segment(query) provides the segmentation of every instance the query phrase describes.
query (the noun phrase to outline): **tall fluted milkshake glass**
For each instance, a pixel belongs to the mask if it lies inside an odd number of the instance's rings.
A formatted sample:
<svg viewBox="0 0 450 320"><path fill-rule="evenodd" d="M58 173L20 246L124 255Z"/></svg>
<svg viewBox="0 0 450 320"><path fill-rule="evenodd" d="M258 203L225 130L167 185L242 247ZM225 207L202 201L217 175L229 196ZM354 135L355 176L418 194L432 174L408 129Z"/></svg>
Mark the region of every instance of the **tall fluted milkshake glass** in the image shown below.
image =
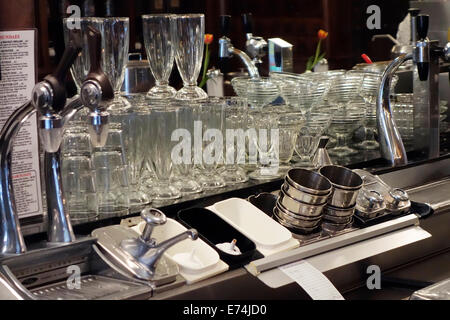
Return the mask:
<svg viewBox="0 0 450 320"><path fill-rule="evenodd" d="M178 91L175 98L181 100L197 100L209 97L204 90L197 86L197 81L201 69L204 47L205 20L203 14L184 14L182 15L175 15L170 18L174 21L171 27L172 35L175 51L175 58L178 70L183 81L183 88Z"/></svg>
<svg viewBox="0 0 450 320"><path fill-rule="evenodd" d="M175 97L176 91L173 87L169 86L169 78L173 67L174 59L174 45L171 34L171 26L174 22L172 14L154 14L150 15L142 15L143 29L143 34L146 51L151 71L155 79L156 84L147 94L147 98L152 99L165 99Z"/></svg>

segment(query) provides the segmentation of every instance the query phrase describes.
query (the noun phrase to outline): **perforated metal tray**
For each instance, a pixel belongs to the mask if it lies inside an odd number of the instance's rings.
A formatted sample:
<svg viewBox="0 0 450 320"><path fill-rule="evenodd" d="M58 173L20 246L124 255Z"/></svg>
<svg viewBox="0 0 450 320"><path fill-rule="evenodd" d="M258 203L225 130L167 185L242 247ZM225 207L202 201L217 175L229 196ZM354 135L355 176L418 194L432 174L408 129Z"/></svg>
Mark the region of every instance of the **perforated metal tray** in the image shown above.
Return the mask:
<svg viewBox="0 0 450 320"><path fill-rule="evenodd" d="M39 300L118 300L151 298L151 288L135 283L97 275L87 275L81 277L78 289L75 282L70 282L69 287L67 281L64 281L31 290L31 291Z"/></svg>

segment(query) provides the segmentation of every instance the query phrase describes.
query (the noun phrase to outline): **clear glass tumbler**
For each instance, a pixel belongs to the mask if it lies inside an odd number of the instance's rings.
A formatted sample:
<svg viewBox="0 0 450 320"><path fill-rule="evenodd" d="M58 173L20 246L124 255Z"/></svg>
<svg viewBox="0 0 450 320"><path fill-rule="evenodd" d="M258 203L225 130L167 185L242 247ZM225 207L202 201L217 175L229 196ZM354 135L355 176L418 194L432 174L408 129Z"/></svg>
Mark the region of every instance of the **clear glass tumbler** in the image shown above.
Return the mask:
<svg viewBox="0 0 450 320"><path fill-rule="evenodd" d="M93 155L93 160L96 176L97 194L98 200L99 214L102 216L122 216L128 214L129 206L129 193L128 174L126 168L123 164L123 158L120 152L113 150L109 150L107 151L96 151Z"/></svg>
<svg viewBox="0 0 450 320"><path fill-rule="evenodd" d="M169 78L173 67L174 59L174 45L171 34L171 26L174 22L171 14L154 14L150 15L142 15L143 29L143 34L146 51L151 71L155 79L156 84L147 94L148 99L166 99L174 97L177 91L169 85Z"/></svg>
<svg viewBox="0 0 450 320"><path fill-rule="evenodd" d="M227 185L228 184L236 184L248 181L248 177L245 170L239 165L244 165L246 160L245 147L245 132L247 128L248 114L248 103L246 99L241 97L225 97L221 99L225 104L224 115L225 118L223 135L224 139L225 154L224 169L221 174Z"/></svg>
<svg viewBox="0 0 450 320"><path fill-rule="evenodd" d="M208 97L207 93L197 85L197 80L201 69L204 47L205 19L203 14L184 14L182 15L175 15L171 18L173 22L171 29L175 52L175 58L178 70L183 81L183 88L178 91L175 98L181 100L193 100L204 99Z"/></svg>
<svg viewBox="0 0 450 320"><path fill-rule="evenodd" d="M172 102L170 106L176 109L177 117L177 133L171 138L178 139L179 142L172 152L172 159L175 169L171 179L171 185L180 190L182 194L193 194L202 192L203 189L193 176L194 158L193 154L194 122L199 107L197 103L189 103L182 101L177 102Z"/></svg>
<svg viewBox="0 0 450 320"><path fill-rule="evenodd" d="M175 187L170 184L170 180L173 168L173 164L171 156L173 148L177 145L177 141L172 140L172 136L177 127L177 110L173 106L160 104L162 105L149 105L150 115L148 123L148 140L150 143L146 149L147 155L147 160L155 177L151 184L146 185L151 197L155 200L169 200L176 199L181 197L181 192Z"/></svg>
<svg viewBox="0 0 450 320"><path fill-rule="evenodd" d="M194 148L194 158L199 162L201 162L200 169L198 176L198 181L204 189L214 189L224 187L226 184L223 178L219 175L217 171L219 164L223 163L224 151L223 135L224 121L224 116L225 104L223 100L214 97L206 99L200 102L198 112L197 121L200 121L202 132L202 144L201 148Z"/></svg>
<svg viewBox="0 0 450 320"><path fill-rule="evenodd" d="M122 128L123 132L126 156L126 160L129 177L130 193L129 197L130 205L130 210L134 211L140 211L151 202L151 198L146 193L141 183L141 175L142 177L145 161L146 151L148 140L148 120L150 116L150 112L147 106L142 104L132 106L130 111L127 116L122 118Z"/></svg>
<svg viewBox="0 0 450 320"><path fill-rule="evenodd" d="M71 156L65 155L62 160L62 165L61 165L63 188L66 205L72 221L88 221L94 219L98 216L98 202L96 190L95 175L90 158L82 155L76 156Z"/></svg>

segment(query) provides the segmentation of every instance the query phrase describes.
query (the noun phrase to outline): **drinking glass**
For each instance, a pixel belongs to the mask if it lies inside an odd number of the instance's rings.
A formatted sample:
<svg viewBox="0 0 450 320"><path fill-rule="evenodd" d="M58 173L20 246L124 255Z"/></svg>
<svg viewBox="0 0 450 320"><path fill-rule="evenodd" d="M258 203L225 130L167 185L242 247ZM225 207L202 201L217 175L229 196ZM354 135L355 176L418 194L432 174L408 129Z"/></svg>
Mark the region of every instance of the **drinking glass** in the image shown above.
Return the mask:
<svg viewBox="0 0 450 320"><path fill-rule="evenodd" d="M97 194L98 200L99 214L103 216L122 216L128 214L129 204L129 194L127 170L123 164L123 156L119 151L111 150L105 151L95 151L93 155L93 160L96 176Z"/></svg>
<svg viewBox="0 0 450 320"><path fill-rule="evenodd" d="M329 154L339 157L344 157L355 154L358 152L349 145L354 132L361 126L365 116L364 102L361 103L352 103L344 107L338 108L331 122L329 130L331 137L335 139L336 145L332 148L328 149Z"/></svg>
<svg viewBox="0 0 450 320"><path fill-rule="evenodd" d="M257 169L249 174L249 178L256 180L270 180L279 178L281 174L279 171L279 161L278 157L279 151L279 133L277 120L278 110L277 106L268 105L261 108L257 107L250 107L249 110L247 131L248 137L248 156L250 165L256 161L257 165Z"/></svg>
<svg viewBox="0 0 450 320"><path fill-rule="evenodd" d="M93 27L101 33L102 39L102 56L101 67L108 77L115 92L115 97L108 107L111 109L117 109L129 107L129 102L120 95L120 91L124 78L125 67L128 62L129 38L129 18L124 18L114 17L108 18L85 17L81 18L64 18L64 33L66 45L76 32L81 32L82 42L82 50L78 57L75 61L71 68L71 73L79 92L79 90L90 69L89 48L87 35L89 26ZM76 29L76 24L80 24L80 29Z"/></svg>
<svg viewBox="0 0 450 320"><path fill-rule="evenodd" d="M240 167L240 164L245 164L245 136L244 136L247 125L248 109L248 104L246 98L236 97L225 97L220 100L224 102L224 118L225 116L223 134L225 145L225 162L224 169L221 175L225 181L226 184L236 184L246 182L248 179L245 170Z"/></svg>
<svg viewBox="0 0 450 320"><path fill-rule="evenodd" d="M295 167L309 168L313 168L312 159L319 145L320 138L327 130L330 124L332 116L332 112L329 110L325 111L313 110L314 111L307 115L305 120L300 128L295 145L295 152L300 157L299 161L295 163Z"/></svg>
<svg viewBox="0 0 450 320"><path fill-rule="evenodd" d="M253 109L254 108L261 108L269 104L275 100L280 94L279 85L279 81L275 79L265 77L253 78L247 77L236 77L231 80L231 83L236 94L240 97L246 98Z"/></svg>
<svg viewBox="0 0 450 320"><path fill-rule="evenodd" d="M150 112L146 105L140 104L132 105L130 112L121 119L124 141L126 157L126 161L129 177L130 193L129 197L130 209L133 211L140 211L152 201L143 189L141 183L141 177L143 173L146 151L145 152L148 136L148 120L150 116Z"/></svg>
<svg viewBox="0 0 450 320"><path fill-rule="evenodd" d="M108 105L108 109L112 110L126 108L130 106L128 101L122 97L120 91L124 80L125 68L128 62L129 40L129 18L119 17L109 17L103 19L102 46L102 68L108 77L114 90L114 100Z"/></svg>
<svg viewBox="0 0 450 320"><path fill-rule="evenodd" d="M292 160L299 132L306 120L306 119L303 115L303 113L297 110L295 111L289 108L286 108L285 112L281 112L276 119L277 123L277 127L279 131L279 147L278 156L280 165L279 166L279 172L285 173L291 168L290 161Z"/></svg>
<svg viewBox="0 0 450 320"><path fill-rule="evenodd" d="M86 221L98 217L98 201L96 192L95 177L95 171L93 170L92 163L90 158L82 155L70 156L66 154L62 159L61 169L64 194L68 211L70 212L71 221Z"/></svg>
<svg viewBox="0 0 450 320"><path fill-rule="evenodd" d="M173 87L169 86L169 78L173 67L174 59L174 45L171 34L171 26L174 22L171 14L154 14L150 15L142 15L143 27L143 34L146 51L151 71L155 79L156 84L147 94L148 99L165 99L175 97L176 91Z"/></svg>
<svg viewBox="0 0 450 320"><path fill-rule="evenodd" d="M177 128L177 113L174 107L161 104L149 105L150 113L147 126L148 128L148 136L146 140L150 142L146 150L146 155L148 163L155 175L155 179L146 186L149 190L150 196L155 200L167 200L176 199L181 197L181 193L177 188L170 184L170 180L172 172L173 166L171 155L173 149L177 142L172 140L172 134Z"/></svg>
<svg viewBox="0 0 450 320"><path fill-rule="evenodd" d="M177 132L172 138L181 140L173 150L172 155L172 160L174 164L174 172L171 181L171 185L180 190L182 194L193 194L202 192L203 190L201 186L193 177L194 158L193 153L194 121L198 111L198 104L181 101L172 101L171 106L176 109L176 122Z"/></svg>
<svg viewBox="0 0 450 320"><path fill-rule="evenodd" d="M68 127L64 132L62 141L61 146L61 150L63 157L68 156L84 156L91 157L92 151L93 150L91 142L90 136L86 127L75 126L73 127Z"/></svg>
<svg viewBox="0 0 450 320"><path fill-rule="evenodd" d="M173 22L171 26L171 33L175 51L175 58L178 70L183 81L183 88L178 91L175 98L182 100L195 100L208 98L208 96L204 90L197 86L197 81L201 68L204 49L204 43L205 23L203 14L185 14L181 15L172 16Z"/></svg>
<svg viewBox="0 0 450 320"><path fill-rule="evenodd" d="M199 104L196 120L199 121L202 127L202 134L203 136L201 149L194 148L194 158L197 163L201 163L200 169L200 173L198 176L198 180L203 189L214 189L224 187L226 184L223 178L217 171L219 164L223 162L224 151L223 136L224 124L225 120L224 115L225 104L223 100L216 97L213 97L200 101Z"/></svg>
<svg viewBox="0 0 450 320"><path fill-rule="evenodd" d="M72 65L71 70L72 77L76 85L79 93L82 84L90 70L90 64L88 40L88 27L92 27L96 29L101 33L103 38L104 33L103 29L104 23L104 18L90 17L75 18L71 17L63 19L64 37L65 44L67 45L70 40L77 34L81 35L82 45L82 49L77 58Z"/></svg>

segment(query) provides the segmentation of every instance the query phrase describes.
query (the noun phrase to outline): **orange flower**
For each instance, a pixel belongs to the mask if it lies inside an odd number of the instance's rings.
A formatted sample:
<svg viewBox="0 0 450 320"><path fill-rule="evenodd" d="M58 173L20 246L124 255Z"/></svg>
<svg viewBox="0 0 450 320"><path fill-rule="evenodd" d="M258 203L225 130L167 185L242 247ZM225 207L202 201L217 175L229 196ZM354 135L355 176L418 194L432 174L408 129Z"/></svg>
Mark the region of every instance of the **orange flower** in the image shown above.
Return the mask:
<svg viewBox="0 0 450 320"><path fill-rule="evenodd" d="M320 29L318 32L318 38L321 40L323 40L327 38L328 34L329 33L324 30Z"/></svg>
<svg viewBox="0 0 450 320"><path fill-rule="evenodd" d="M204 39L205 45L206 43L208 45L212 43L213 39L213 35L211 34L205 34Z"/></svg>

